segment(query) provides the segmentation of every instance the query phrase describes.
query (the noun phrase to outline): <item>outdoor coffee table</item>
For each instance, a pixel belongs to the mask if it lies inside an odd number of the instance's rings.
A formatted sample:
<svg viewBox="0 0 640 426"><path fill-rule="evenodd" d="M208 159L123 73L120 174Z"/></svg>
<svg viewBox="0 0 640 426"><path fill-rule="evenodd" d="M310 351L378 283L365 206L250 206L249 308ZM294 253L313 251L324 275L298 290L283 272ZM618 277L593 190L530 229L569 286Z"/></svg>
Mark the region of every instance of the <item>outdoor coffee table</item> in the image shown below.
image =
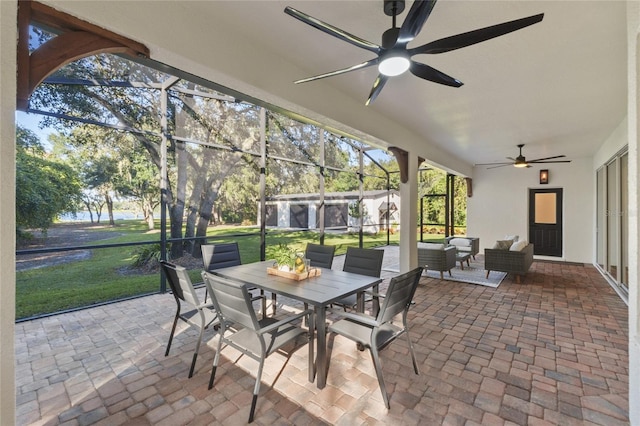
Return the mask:
<svg viewBox="0 0 640 426"><path fill-rule="evenodd" d="M313 382L315 376L317 388L322 389L326 386L327 370L326 315L326 308L334 302L353 294L357 294L358 305L357 310L362 313L364 309L364 302L363 291L382 282L381 278L322 268L320 275L299 281L267 273L267 268L273 265L272 260L212 270L210 273L229 279L238 281L252 286L306 303L315 307L315 319L317 347L315 366L313 360L309 360L309 381ZM308 343L313 345L313 340Z"/></svg>
<svg viewBox="0 0 640 426"><path fill-rule="evenodd" d="M470 266L470 260L471 254L467 252L456 252L456 261L461 263L460 264L460 269L464 271L464 264L465 260L467 262L467 266Z"/></svg>

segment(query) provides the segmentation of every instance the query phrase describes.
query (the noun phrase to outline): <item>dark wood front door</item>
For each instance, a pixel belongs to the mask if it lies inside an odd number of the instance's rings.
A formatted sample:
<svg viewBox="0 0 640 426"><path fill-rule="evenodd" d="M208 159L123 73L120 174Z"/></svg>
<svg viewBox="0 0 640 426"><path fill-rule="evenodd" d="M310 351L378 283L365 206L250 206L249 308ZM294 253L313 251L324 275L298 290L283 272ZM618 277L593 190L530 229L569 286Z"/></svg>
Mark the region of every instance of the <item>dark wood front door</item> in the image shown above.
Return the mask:
<svg viewBox="0 0 640 426"><path fill-rule="evenodd" d="M562 211L563 193L563 189L529 189L529 241L534 244L534 255L541 255L561 257L563 250Z"/></svg>

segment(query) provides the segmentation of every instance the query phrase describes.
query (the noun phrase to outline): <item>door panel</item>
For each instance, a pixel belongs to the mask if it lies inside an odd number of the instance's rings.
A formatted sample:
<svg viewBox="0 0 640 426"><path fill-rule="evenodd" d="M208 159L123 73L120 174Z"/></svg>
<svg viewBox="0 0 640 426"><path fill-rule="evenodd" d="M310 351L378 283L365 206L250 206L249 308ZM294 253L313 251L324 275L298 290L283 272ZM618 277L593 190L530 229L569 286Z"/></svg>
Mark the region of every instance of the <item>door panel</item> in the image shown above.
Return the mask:
<svg viewBox="0 0 640 426"><path fill-rule="evenodd" d="M529 196L529 241L534 244L534 254L539 255L554 256L561 257L563 252L562 227L562 189L530 189Z"/></svg>

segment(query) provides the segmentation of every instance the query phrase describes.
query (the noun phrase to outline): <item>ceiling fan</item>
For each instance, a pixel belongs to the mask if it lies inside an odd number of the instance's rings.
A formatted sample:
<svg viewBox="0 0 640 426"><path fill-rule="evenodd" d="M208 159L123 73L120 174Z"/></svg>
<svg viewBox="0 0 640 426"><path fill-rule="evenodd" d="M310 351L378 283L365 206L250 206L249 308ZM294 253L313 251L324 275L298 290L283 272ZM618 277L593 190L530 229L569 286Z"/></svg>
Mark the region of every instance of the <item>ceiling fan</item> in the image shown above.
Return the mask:
<svg viewBox="0 0 640 426"><path fill-rule="evenodd" d="M353 66L299 80L294 83L303 83L338 75L376 65L379 72L365 105L371 104L379 94L389 78L403 73L408 70L417 77L437 83L454 87L463 86L462 82L427 65L410 59L415 55L443 53L482 42L523 28L539 22L543 19L544 13L495 25L436 40L420 46L408 48L408 44L417 36L436 4L436 0L415 0L412 5L401 27L396 26L396 16L404 11L405 0L384 0L384 13L392 18L392 27L383 33L381 46L370 42L331 25L288 6L284 9L285 13L319 30L362 49L367 50L377 55L375 58Z"/></svg>
<svg viewBox="0 0 640 426"><path fill-rule="evenodd" d="M475 166L492 166L486 169L490 169L512 165L518 168L532 167L532 164L566 163L572 162L570 160L557 160L555 159L567 157L565 155L561 155L555 156L536 159L527 161L525 157L522 154L522 148L525 144L520 144L516 146L520 149L519 155L515 159L511 157L506 157L511 162L499 162L493 163L475 164ZM555 161L548 161L553 160Z"/></svg>

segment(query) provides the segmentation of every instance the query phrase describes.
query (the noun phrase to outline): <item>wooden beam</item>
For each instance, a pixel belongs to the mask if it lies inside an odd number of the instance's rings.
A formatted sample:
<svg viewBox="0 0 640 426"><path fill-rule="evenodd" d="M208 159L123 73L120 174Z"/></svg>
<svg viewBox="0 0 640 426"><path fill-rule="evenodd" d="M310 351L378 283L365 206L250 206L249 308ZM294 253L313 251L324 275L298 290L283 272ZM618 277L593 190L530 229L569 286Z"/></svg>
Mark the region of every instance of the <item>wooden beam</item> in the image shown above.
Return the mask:
<svg viewBox="0 0 640 426"><path fill-rule="evenodd" d="M124 53L131 54L130 49L112 40L107 39L95 34L79 31L63 33L62 34L46 42L30 55L29 68L29 94L33 93L35 89L46 77L65 65L84 57L101 53Z"/></svg>
<svg viewBox="0 0 640 426"><path fill-rule="evenodd" d="M124 54L134 57L149 57L149 49L144 45L80 19L37 2L29 0L20 0L18 4L17 85L17 110L27 111L29 102L29 98L37 86L47 77L63 66L81 58L102 53L117 53ZM37 48L33 53L29 54L29 26L33 23L37 23L59 34Z"/></svg>
<svg viewBox="0 0 640 426"><path fill-rule="evenodd" d="M402 183L408 183L408 152L398 147L391 147L387 149L393 154L397 161L399 166L400 175L400 179ZM418 170L425 159L418 156Z"/></svg>

